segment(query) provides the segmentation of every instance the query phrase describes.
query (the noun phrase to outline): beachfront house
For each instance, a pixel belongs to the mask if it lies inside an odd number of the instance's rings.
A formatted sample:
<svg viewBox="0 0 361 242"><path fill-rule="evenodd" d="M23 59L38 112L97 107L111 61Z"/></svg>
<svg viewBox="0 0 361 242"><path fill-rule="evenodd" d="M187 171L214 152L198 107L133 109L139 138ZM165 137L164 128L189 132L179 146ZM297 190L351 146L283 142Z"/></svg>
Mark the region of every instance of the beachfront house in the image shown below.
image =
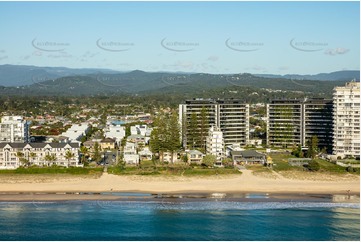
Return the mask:
<svg viewBox="0 0 361 242"><path fill-rule="evenodd" d="M206 156L203 153L197 150L191 150L186 153L187 157L187 163L192 164L190 163L197 164L201 164L204 156Z"/></svg>
<svg viewBox="0 0 361 242"><path fill-rule="evenodd" d="M81 167L84 165L79 162L79 143L0 143L0 169L16 169L22 166L30 166L34 165L39 166L49 166L53 165L69 167L71 166L76 167Z"/></svg>
<svg viewBox="0 0 361 242"><path fill-rule="evenodd" d="M243 151L231 151L231 154L234 165L239 164L243 165L256 164L265 164L266 160L266 155L262 153L258 152L254 150L245 150Z"/></svg>

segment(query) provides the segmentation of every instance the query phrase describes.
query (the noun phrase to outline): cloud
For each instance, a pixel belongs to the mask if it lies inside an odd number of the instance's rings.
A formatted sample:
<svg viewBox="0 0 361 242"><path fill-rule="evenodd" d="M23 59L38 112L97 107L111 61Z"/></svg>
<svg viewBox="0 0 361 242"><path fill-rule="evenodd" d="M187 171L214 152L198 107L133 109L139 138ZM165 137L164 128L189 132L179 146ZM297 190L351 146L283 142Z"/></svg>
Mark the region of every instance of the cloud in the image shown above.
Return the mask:
<svg viewBox="0 0 361 242"><path fill-rule="evenodd" d="M2 49L1 48L0 53L5 53L6 51Z"/></svg>
<svg viewBox="0 0 361 242"><path fill-rule="evenodd" d="M53 59L62 58L70 58L74 57L70 54L69 54L65 51L61 51L61 52L54 54L56 53L52 54L50 54L46 57L51 58L55 58Z"/></svg>
<svg viewBox="0 0 361 242"><path fill-rule="evenodd" d="M23 60L27 60L32 56L29 55L27 55L23 57Z"/></svg>
<svg viewBox="0 0 361 242"><path fill-rule="evenodd" d="M209 56L207 59L207 61L210 61L215 62L219 60L219 57L217 56Z"/></svg>
<svg viewBox="0 0 361 242"><path fill-rule="evenodd" d="M9 57L7 56L0 56L0 61L3 60L7 59Z"/></svg>
<svg viewBox="0 0 361 242"><path fill-rule="evenodd" d="M340 47L342 48L328 49L324 51L326 52L323 52L327 55L333 55L331 56L337 55L341 55L346 53L350 50L345 48L344 48Z"/></svg>

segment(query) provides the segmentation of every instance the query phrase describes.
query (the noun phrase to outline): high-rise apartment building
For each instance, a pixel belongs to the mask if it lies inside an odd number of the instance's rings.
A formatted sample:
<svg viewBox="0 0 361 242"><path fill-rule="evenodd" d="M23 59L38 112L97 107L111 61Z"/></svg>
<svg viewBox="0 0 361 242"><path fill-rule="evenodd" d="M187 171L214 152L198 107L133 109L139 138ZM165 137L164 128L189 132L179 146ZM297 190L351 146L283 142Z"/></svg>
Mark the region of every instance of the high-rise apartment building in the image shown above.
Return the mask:
<svg viewBox="0 0 361 242"><path fill-rule="evenodd" d="M315 135L318 139L318 144L321 149L326 148L330 153L332 149L332 124L333 120L332 115L332 100L312 98L303 100L297 99L274 100L269 104L267 104L267 144L276 147L285 147L289 148L296 145L306 146L308 141Z"/></svg>
<svg viewBox="0 0 361 242"><path fill-rule="evenodd" d="M27 122L23 117L19 116L4 116L1 118L0 129L0 142L8 142L12 143L17 142L27 143L30 142L29 131L29 126Z"/></svg>
<svg viewBox="0 0 361 242"><path fill-rule="evenodd" d="M333 119L334 123L333 146L333 152L335 155L343 157L348 156L360 157L360 82L349 82L351 83L346 83L346 85L342 87L335 87L333 95L334 108Z"/></svg>
<svg viewBox="0 0 361 242"><path fill-rule="evenodd" d="M237 144L246 145L249 141L249 105L243 103L239 100L233 99L194 99L190 100L186 100L184 103L179 105L179 122L181 126L182 134L183 147L192 149L197 148L206 148L206 139L209 129L213 126L219 127L222 132L225 145Z"/></svg>

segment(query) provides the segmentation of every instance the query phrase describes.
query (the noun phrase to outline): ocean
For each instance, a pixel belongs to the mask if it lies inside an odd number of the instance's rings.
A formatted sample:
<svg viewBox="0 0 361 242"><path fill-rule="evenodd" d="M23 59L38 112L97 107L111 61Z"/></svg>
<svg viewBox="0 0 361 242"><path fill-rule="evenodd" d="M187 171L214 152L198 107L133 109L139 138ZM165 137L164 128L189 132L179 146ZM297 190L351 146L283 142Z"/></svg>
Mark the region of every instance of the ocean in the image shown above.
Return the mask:
<svg viewBox="0 0 361 242"><path fill-rule="evenodd" d="M204 200L200 199L194 200L170 199L152 200L140 198L136 200L108 201L73 201L51 202L0 202L0 240L129 240L246 240L250 241L255 240L271 241L280 240L351 240L360 241L360 207L358 203L339 203L329 202L297 201L279 202L260 199L256 202L238 201L229 201L220 199Z"/></svg>

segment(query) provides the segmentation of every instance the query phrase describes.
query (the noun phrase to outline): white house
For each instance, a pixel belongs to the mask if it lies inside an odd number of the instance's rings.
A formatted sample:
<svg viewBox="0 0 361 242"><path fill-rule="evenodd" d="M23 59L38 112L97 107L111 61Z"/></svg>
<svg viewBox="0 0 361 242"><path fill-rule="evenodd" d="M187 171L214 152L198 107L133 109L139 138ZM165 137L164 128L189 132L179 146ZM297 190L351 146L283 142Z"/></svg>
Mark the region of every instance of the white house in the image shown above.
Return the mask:
<svg viewBox="0 0 361 242"><path fill-rule="evenodd" d="M81 138L87 134L90 128L89 124L87 123L81 123L79 124L74 124L65 132L60 135L68 138L68 141L73 142L80 141Z"/></svg>
<svg viewBox="0 0 361 242"><path fill-rule="evenodd" d="M106 138L110 138L114 139L117 143L119 146L121 141L125 136L125 127L120 125L116 125L110 124L104 130L104 134Z"/></svg>
<svg viewBox="0 0 361 242"><path fill-rule="evenodd" d="M135 165L139 164L139 155L137 153L136 148L136 144L134 143L127 142L124 148L123 153L123 158L126 164L131 164Z"/></svg>
<svg viewBox="0 0 361 242"><path fill-rule="evenodd" d="M79 163L79 143L12 143L0 143L0 169L15 169L21 166L23 161L27 162L31 165L44 166L48 166L55 165L68 167L71 166L80 167L84 165ZM67 160L66 154L71 151L72 157ZM48 156L53 156L55 160L48 160Z"/></svg>

